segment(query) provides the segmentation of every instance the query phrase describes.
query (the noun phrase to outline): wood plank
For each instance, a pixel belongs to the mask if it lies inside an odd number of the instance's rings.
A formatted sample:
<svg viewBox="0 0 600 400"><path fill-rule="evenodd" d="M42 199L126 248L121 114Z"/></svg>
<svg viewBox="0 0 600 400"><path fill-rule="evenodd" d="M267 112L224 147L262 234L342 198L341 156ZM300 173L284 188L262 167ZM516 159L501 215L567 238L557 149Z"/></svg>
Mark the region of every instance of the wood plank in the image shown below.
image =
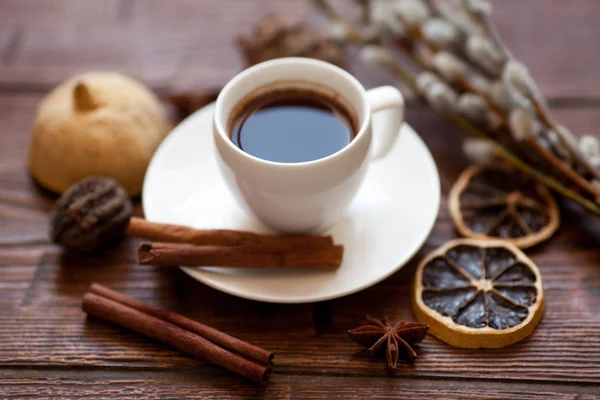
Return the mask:
<svg viewBox="0 0 600 400"><path fill-rule="evenodd" d="M135 241L125 241L121 247L95 258L64 256L48 243L12 245L0 252L0 302L5 306L0 316L0 362L7 368L77 369L82 368L140 368L157 372L165 368L196 369L199 376L210 378L212 367L155 342L99 321L86 320L79 308L81 298L90 282L98 281L142 299L182 313L276 352L278 369L285 376L321 374L328 376L386 376L383 362L371 360L347 338L346 330L358 326L365 314L387 315L393 319L412 319L409 301L409 287L416 262L427 252L455 235L444 203L434 231L424 248L409 265L384 282L352 296L316 305L275 305L243 300L218 292L192 280L179 270L167 271L150 267L133 266ZM438 379L486 379L490 382L554 381L590 384L600 381L600 310L597 306L600 296L600 272L597 251L598 227L594 225L579 229L584 218L567 210L561 232L549 242L529 252L542 269L548 300L547 313L537 331L528 340L505 349L480 351L454 349L430 337L420 346L420 357L414 366L402 365L396 376ZM0 231L0 238L6 242L25 233L43 233L53 197L35 189L27 175L22 154L27 142L28 122L39 99L38 95L0 95L0 120L5 127L2 154L8 168L0 169L3 190L0 194L0 208L9 211L1 215L2 222L13 229ZM447 139L459 134L425 108L409 108L408 119L423 135L440 167L445 194L465 163L461 158L459 141ZM600 118L594 109L582 110L559 109L558 118L584 131L592 131Z"/></svg>
<svg viewBox="0 0 600 400"><path fill-rule="evenodd" d="M0 249L5 249L17 246L24 246L28 247L26 251L31 251L33 246L44 245L48 243L47 225L47 216L52 207L55 197L41 188L30 178L26 167L27 159L27 147L36 106L41 96L0 95L0 123L3 128L1 135L0 158L0 222Z"/></svg>
<svg viewBox="0 0 600 400"><path fill-rule="evenodd" d="M343 375L337 376L324 376L320 373L308 374L284 373L275 374L267 387L262 388L249 384L242 379L214 368L201 375L193 368L187 369L159 371L135 370L70 370L0 369L0 378L3 383L0 392L5 399L37 397L71 399L88 397L142 399L171 399L175 398L198 399L322 399L363 399L367 398L396 399L450 398L459 400L484 399L544 400L571 399L591 400L600 398L596 389L592 386L575 387L570 385L529 383L514 384L509 387L503 382L456 380L425 380L391 376L387 377Z"/></svg>
<svg viewBox="0 0 600 400"><path fill-rule="evenodd" d="M0 26L0 65L6 64L10 62L13 58L16 51L18 47L20 39L20 31L16 28L9 27L5 26Z"/></svg>
<svg viewBox="0 0 600 400"><path fill-rule="evenodd" d="M595 41L599 36L599 27L596 22L600 16L600 3L594 0L582 0L575 3L561 0L537 0L533 1L511 0L495 0L493 19L498 25L500 33L517 58L525 63L539 82L543 92L550 98L591 98L598 99L598 91L600 84L600 73L593 66L598 64L598 52L590 50L596 46Z"/></svg>
<svg viewBox="0 0 600 400"><path fill-rule="evenodd" d="M315 15L309 1L255 0L242 8L237 0L199 1L172 0L166 3L160 0L59 1L30 0L26 4L19 0L5 0L0 5L3 29L21 31L21 37L9 60L0 66L0 87L16 90L46 90L72 75L94 69L113 69L135 76L158 88L210 86L224 83L243 67L232 41L237 35L249 33L254 23L262 16L271 12L284 13L292 18L309 19ZM600 75L597 52L591 51L594 41L600 33L600 26L594 22L600 18L600 3L594 0L579 0L576 5L560 0L495 0L494 20L514 53L528 65L548 97L599 100ZM366 82L377 79L359 67L356 71L359 78Z"/></svg>
<svg viewBox="0 0 600 400"><path fill-rule="evenodd" d="M113 10L118 7L115 1L101 3L90 1L78 2L77 12L70 10L72 2L63 0L54 3L54 7L64 11L48 15L43 21L38 20L38 11L32 11L33 15L29 16L27 10L17 2L2 3L3 14L16 16L8 21L8 26L17 26L21 23L28 25L20 51L11 63L0 70L0 85L4 83L10 87L18 86L22 83L45 88L51 87L71 75L89 70L104 69L115 69L140 78L157 87L172 86L213 85L225 82L242 68L242 64L232 43L235 36L249 31L252 23L266 13L279 11L282 7L272 0L256 2L253 7L240 7L236 0L192 2L179 0L167 3L160 1L130 1L124 16ZM291 14L296 14L299 7L288 1L285 5ZM306 2L299 8L304 11L310 9Z"/></svg>
<svg viewBox="0 0 600 400"><path fill-rule="evenodd" d="M96 320L86 320L78 305L90 282L98 281L142 299L179 312L269 349L277 353L277 367L286 370L310 372L316 368L327 373L346 372L351 373L385 372L383 363L371 360L347 338L346 331L361 324L364 314L388 315L392 319L412 320L410 305L410 284L415 261L385 281L360 293L322 305L279 305L245 301L216 291L190 279L181 271L150 268L101 260L62 259L59 266L55 255L44 258L23 295L19 308L12 308L0 317L0 341L6 344L0 349L0 358L5 365L74 366L141 366L149 368L188 367L197 363L194 359L138 335ZM534 256L542 269L547 297L547 312L536 332L526 341L504 349L481 351L454 349L430 337L419 347L420 356L413 368L405 365L398 371L399 375L527 380L597 382L600 378L600 320L597 306L600 286L600 274L595 267L598 259L595 249L581 250L566 257L558 238L551 244L559 249ZM317 334L312 314L321 312L320 307L326 307L327 319Z"/></svg>
<svg viewBox="0 0 600 400"><path fill-rule="evenodd" d="M392 319L411 319L410 286L416 265L425 254L456 235L444 201L434 231L421 251L405 268L376 286L344 298L318 304L280 305L248 301L224 294L189 278L181 271L134 266L137 240L127 240L96 258L64 254L47 240L48 214L56 197L33 183L26 170L26 150L33 115L41 94L68 76L91 69L118 69L145 80L162 93L171 88L214 85L225 82L243 66L231 41L235 35L249 32L256 19L269 12L283 12L296 18L313 18L308 1L258 0L240 7L240 1L80 0L2 0L0 8L0 270L0 398L77 398L94 396L108 398L367 398L600 399L600 257L597 250L600 237L600 224L571 207L564 206L562 230L549 242L527 251L542 270L547 300L546 314L537 330L525 341L501 350L456 350L429 336L419 347L420 358L412 366L402 362L397 373L388 375L381 360L371 360L344 332L362 323L364 314L387 315ZM585 0L574 3L557 0L494 0L496 22L513 51L528 64L555 106L556 118L577 133L599 134L600 114L597 110L600 76L593 44L599 33L600 2ZM101 321L86 318L80 309L81 298L90 283L95 281L207 323L243 339L276 351L276 369L268 388L257 388L231 373L188 356L159 343ZM459 149L461 133L425 108L408 108L407 119L422 135L440 169L444 195L467 164ZM389 77L370 67L356 65L352 71L368 86L392 82Z"/></svg>

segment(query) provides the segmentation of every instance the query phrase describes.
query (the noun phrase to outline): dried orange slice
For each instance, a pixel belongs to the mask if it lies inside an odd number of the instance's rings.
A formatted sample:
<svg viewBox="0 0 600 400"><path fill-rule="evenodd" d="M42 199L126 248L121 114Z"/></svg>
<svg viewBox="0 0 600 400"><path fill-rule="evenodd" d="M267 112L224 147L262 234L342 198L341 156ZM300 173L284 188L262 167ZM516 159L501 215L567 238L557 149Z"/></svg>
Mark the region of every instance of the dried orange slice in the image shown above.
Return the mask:
<svg viewBox="0 0 600 400"><path fill-rule="evenodd" d="M416 272L413 296L413 309L417 320L430 326L430 333L439 339L455 347L468 348L495 348L507 346L523 339L532 333L543 315L544 297L541 275L536 265L521 251L514 245L499 241L468 239L458 239L449 242L434 251L421 262Z"/></svg>
<svg viewBox="0 0 600 400"><path fill-rule="evenodd" d="M461 235L472 238L485 239L499 239L516 245L521 248L527 248L548 239L559 227L559 211L555 201L547 188L506 164L472 165L462 173L450 192L449 199L449 210L456 227Z"/></svg>

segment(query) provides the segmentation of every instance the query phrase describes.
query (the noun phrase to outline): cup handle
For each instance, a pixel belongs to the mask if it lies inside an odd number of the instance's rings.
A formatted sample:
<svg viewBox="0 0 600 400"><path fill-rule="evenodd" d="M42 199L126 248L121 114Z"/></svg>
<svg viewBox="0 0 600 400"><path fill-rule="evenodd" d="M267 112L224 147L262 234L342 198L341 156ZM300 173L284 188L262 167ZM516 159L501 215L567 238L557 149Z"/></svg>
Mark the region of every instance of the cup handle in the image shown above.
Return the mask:
<svg viewBox="0 0 600 400"><path fill-rule="evenodd" d="M373 144L372 145L371 158L375 160L385 157L395 142L399 135L404 116L404 100L400 91L392 86L382 86L367 91L366 95L368 103L370 107L372 119ZM383 114L373 118L376 114Z"/></svg>

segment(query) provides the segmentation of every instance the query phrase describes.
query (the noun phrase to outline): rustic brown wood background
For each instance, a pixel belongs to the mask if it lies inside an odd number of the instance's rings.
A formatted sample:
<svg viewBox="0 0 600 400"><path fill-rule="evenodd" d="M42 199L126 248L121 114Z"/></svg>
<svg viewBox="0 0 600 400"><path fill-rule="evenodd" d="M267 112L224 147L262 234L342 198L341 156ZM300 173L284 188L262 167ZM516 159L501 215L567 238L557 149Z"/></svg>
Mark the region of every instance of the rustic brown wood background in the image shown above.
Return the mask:
<svg viewBox="0 0 600 400"><path fill-rule="evenodd" d="M407 267L378 285L351 296L320 304L276 305L243 300L206 287L178 270L167 271L134 265L133 240L101 257L84 259L67 256L46 240L48 213L55 198L32 182L26 170L26 149L35 108L42 95L64 79L76 73L98 69L118 70L141 78L160 93L182 88L223 84L241 68L241 60L231 42L235 35L247 32L259 17L269 12L281 12L299 18L314 18L307 0L0 0L0 398L214 398L419 398L600 399L600 230L597 222L564 206L562 229L553 239L529 252L544 274L548 312L531 338L505 349L485 351L456 350L429 336L419 348L420 357L413 366L403 364L395 374L387 375L382 362L372 361L348 339L346 331L359 325L365 314L387 315L393 319L412 319L408 290L417 261L426 253L456 235L443 202L435 229L423 249ZM600 75L598 45L600 38L600 2L596 0L495 0L495 21L514 52L530 66L560 119L579 134L596 134L600 123ZM275 376L267 388L258 388L239 377L136 334L85 317L78 306L87 287L95 281L184 314L276 352ZM423 107L409 107L407 119L423 137L438 163L445 195L465 164L456 139L461 134ZM357 64L353 71L368 86L391 81L388 76Z"/></svg>

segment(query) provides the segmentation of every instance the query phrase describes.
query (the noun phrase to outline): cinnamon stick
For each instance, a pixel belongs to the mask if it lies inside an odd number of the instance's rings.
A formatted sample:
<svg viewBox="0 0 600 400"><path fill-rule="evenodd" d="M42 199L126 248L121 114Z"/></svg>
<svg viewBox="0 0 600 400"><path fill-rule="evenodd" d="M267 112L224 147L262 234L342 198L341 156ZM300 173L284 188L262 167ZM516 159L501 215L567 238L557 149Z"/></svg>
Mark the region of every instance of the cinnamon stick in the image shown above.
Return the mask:
<svg viewBox="0 0 600 400"><path fill-rule="evenodd" d="M142 265L173 266L204 266L227 267L298 268L337 269L341 264L343 256L343 246L327 246L284 249L275 249L264 246L194 246L164 243L141 243L138 248L138 263Z"/></svg>
<svg viewBox="0 0 600 400"><path fill-rule="evenodd" d="M170 311L148 304L127 295L117 292L94 282L89 289L90 292L103 297L109 299L147 314L178 326L186 330L199 335L217 345L263 364L267 364L272 361L274 354L257 346L248 343L228 335L218 330Z"/></svg>
<svg viewBox="0 0 600 400"><path fill-rule="evenodd" d="M264 365L247 359L239 355L222 348L201 336L186 330L178 326L162 320L95 293L89 292L84 297L82 304L83 311L90 315L116 324L172 346L189 354L199 357L237 373L262 385L266 384L273 368L271 363Z"/></svg>
<svg viewBox="0 0 600 400"><path fill-rule="evenodd" d="M251 245L262 245L283 248L313 246L329 246L333 244L332 236L283 235L264 235L245 231L227 230L199 230L184 226L151 222L142 218L131 217L127 232L129 236L142 238L158 242L181 243L200 245L228 246Z"/></svg>

